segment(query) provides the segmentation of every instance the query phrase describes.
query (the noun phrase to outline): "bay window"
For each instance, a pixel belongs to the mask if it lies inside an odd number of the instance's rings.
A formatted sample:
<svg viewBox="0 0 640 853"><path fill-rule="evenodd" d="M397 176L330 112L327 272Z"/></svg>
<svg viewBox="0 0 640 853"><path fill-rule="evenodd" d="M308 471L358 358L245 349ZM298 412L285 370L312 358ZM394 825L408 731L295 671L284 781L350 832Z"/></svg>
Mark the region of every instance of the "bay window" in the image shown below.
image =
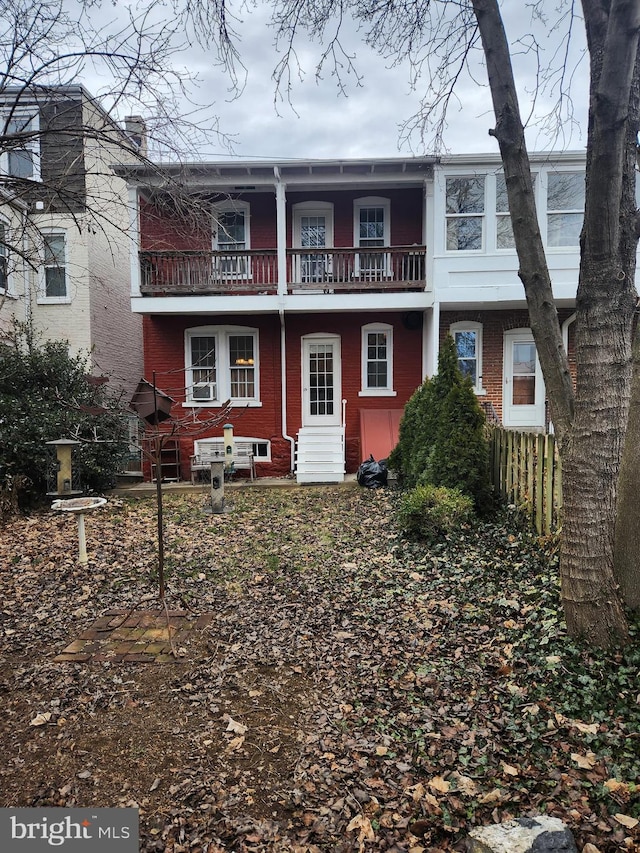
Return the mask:
<svg viewBox="0 0 640 853"><path fill-rule="evenodd" d="M585 175L581 172L550 172L547 178L547 246L552 247L568 247L577 248L584 215L585 193Z"/></svg>
<svg viewBox="0 0 640 853"><path fill-rule="evenodd" d="M463 177L456 177L448 176L446 180L446 248L450 251L478 251L483 249L484 216L485 210L485 176Z"/></svg>

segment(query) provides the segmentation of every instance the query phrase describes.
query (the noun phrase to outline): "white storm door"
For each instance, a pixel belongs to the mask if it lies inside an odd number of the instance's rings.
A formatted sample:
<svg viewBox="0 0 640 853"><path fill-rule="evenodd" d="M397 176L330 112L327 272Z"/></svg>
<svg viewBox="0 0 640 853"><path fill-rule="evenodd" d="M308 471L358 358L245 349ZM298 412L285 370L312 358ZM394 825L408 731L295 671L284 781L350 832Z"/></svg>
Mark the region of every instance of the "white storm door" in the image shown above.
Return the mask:
<svg viewBox="0 0 640 853"><path fill-rule="evenodd" d="M529 329L510 330L505 333L503 382L503 422L505 426L518 428L532 427L539 428L545 426L545 392L543 379L532 333Z"/></svg>
<svg viewBox="0 0 640 853"><path fill-rule="evenodd" d="M307 427L312 426L336 426L341 424L341 369L340 338L336 336L318 336L303 339L302 412L302 425Z"/></svg>

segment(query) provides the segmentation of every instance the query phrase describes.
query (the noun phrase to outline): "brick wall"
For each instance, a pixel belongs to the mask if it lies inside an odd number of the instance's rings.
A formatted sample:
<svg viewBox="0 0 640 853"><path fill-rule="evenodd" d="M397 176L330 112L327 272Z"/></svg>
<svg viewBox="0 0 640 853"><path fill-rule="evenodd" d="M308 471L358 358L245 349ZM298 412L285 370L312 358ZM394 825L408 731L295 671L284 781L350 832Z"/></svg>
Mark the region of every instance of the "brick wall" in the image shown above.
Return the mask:
<svg viewBox="0 0 640 853"><path fill-rule="evenodd" d="M422 331L404 329L401 313L384 315L370 313L355 315L298 315L287 318L287 380L288 386L287 431L294 439L302 424L302 336L318 332L340 335L342 347L342 398L346 399L348 471L355 471L360 461L359 413L361 409L401 409L421 381ZM199 317L146 317L144 323L145 376L150 382L155 368L157 386L176 400L172 415L179 419L191 414L192 409L184 408L184 329L202 325L249 325L259 329L261 407L236 410L231 418L236 434L271 440L272 463L258 464L258 475L280 475L290 471L290 444L282 438L281 406L280 326L278 317L208 316ZM394 381L395 397L358 397L361 386L361 326L372 322L390 323L394 330ZM189 477L188 460L193 451L193 428L181 430L182 478ZM216 411L208 407L195 410L195 418L204 420ZM223 434L221 425L195 437Z"/></svg>
<svg viewBox="0 0 640 853"><path fill-rule="evenodd" d="M482 385L486 392L486 396L480 398L481 402L488 402L492 403L499 418L502 419L503 368L504 342L504 332L511 329L529 328L528 312L523 310L481 311L460 310L460 311L443 311L440 316L440 341L446 336L452 323L466 321L481 323L483 327L482 376ZM573 323L569 327L569 361L573 376L575 376L575 352L573 330ZM573 313L573 309L559 309L560 322L562 323Z"/></svg>

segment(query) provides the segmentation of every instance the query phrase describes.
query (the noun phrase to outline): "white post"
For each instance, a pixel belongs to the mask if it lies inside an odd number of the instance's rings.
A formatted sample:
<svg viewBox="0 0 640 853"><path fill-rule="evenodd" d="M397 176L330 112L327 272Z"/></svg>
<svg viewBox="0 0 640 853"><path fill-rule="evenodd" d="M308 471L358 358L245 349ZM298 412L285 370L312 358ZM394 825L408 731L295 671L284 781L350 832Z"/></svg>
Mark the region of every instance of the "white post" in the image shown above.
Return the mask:
<svg viewBox="0 0 640 853"><path fill-rule="evenodd" d="M85 522L83 513L79 513L77 517L79 548L79 562L82 564L88 564L88 559L86 547Z"/></svg>

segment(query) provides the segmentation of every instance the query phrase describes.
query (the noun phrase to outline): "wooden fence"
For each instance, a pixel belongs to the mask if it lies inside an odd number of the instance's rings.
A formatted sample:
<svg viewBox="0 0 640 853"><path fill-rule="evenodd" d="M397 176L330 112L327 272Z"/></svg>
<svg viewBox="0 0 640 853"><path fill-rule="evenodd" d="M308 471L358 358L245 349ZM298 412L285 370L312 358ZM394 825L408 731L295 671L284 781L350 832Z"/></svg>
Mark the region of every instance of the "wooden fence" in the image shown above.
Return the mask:
<svg viewBox="0 0 640 853"><path fill-rule="evenodd" d="M530 515L532 522L539 535L546 535L558 531L561 521L562 499L562 483L561 466L554 436L537 433L518 432L491 426L490 451L491 472L494 485L505 500L522 508Z"/></svg>

